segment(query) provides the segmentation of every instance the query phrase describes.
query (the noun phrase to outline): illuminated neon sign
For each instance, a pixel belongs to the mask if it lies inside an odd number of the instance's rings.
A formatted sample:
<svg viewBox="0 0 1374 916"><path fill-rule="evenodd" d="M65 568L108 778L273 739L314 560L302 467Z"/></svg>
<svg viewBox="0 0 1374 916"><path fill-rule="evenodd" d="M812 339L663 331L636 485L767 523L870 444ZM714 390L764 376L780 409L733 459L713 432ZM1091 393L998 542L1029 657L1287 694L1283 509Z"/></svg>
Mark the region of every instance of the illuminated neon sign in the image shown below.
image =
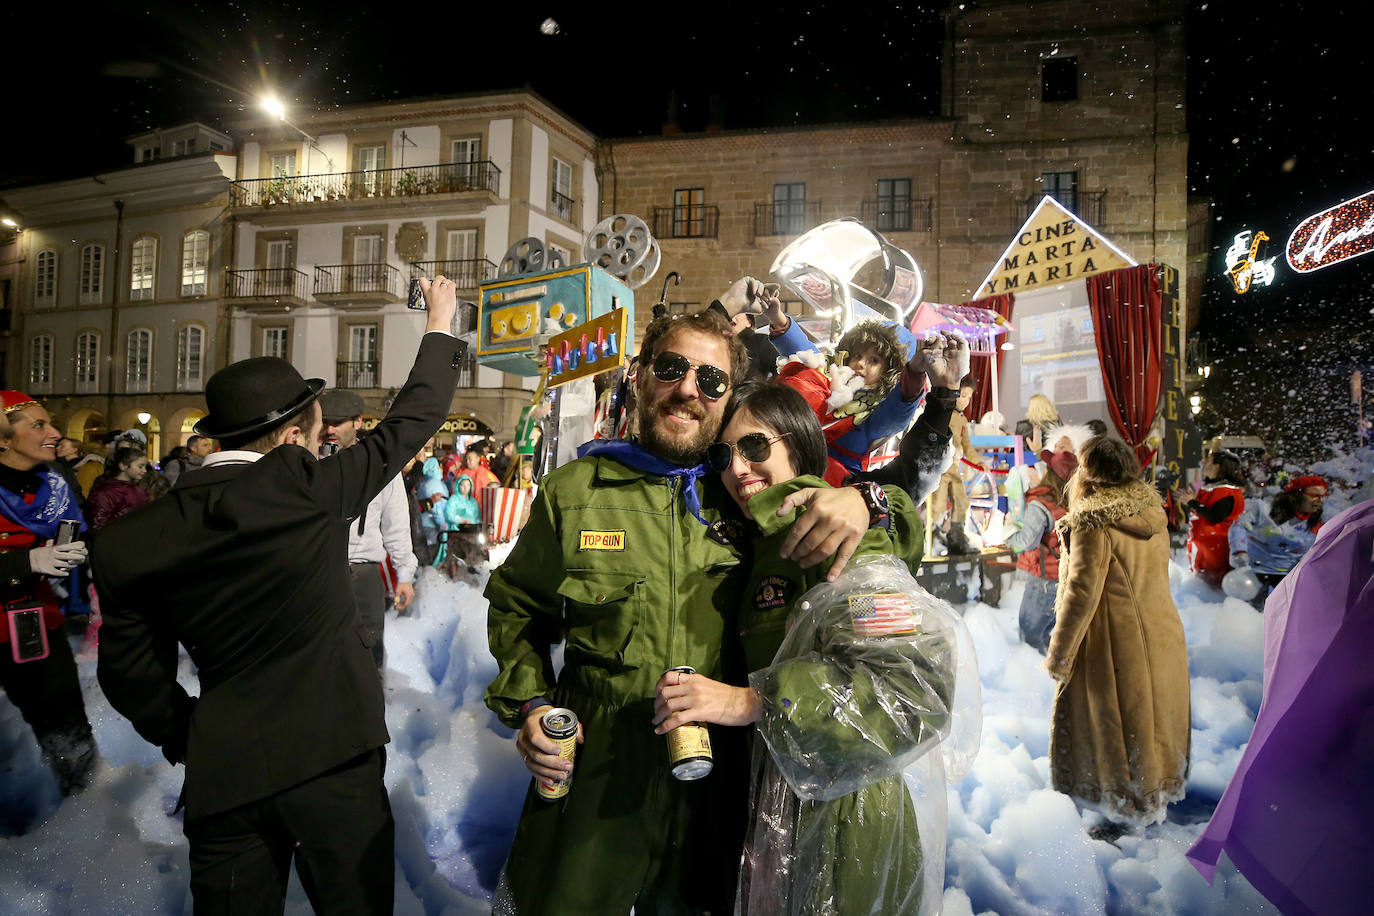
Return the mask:
<svg viewBox="0 0 1374 916"><path fill-rule="evenodd" d="M1286 260L1295 271L1310 272L1374 251L1374 190L1362 196L1348 200L1308 218L1298 225L1289 238L1286 251Z"/></svg>
<svg viewBox="0 0 1374 916"><path fill-rule="evenodd" d="M1230 278L1237 294L1244 294L1250 290L1251 286L1267 286L1273 283L1275 275L1274 263L1278 255L1261 260L1257 259L1261 244L1270 238L1263 230L1252 234L1249 229L1235 235L1231 245L1226 254L1226 273Z"/></svg>

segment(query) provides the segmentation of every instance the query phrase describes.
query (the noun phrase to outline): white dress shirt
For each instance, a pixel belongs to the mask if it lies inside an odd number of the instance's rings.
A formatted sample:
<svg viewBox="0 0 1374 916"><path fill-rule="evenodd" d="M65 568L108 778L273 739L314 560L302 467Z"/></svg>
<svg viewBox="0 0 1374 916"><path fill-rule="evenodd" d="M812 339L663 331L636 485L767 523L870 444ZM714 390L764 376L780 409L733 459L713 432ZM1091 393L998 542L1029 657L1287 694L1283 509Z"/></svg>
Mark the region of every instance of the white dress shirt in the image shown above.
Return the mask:
<svg viewBox="0 0 1374 916"><path fill-rule="evenodd" d="M418 566L410 535L410 512L404 482L398 473L369 504L360 525L356 520L350 524L348 554L349 563L370 562L383 563L389 554L396 569L398 582L409 583L414 581Z"/></svg>

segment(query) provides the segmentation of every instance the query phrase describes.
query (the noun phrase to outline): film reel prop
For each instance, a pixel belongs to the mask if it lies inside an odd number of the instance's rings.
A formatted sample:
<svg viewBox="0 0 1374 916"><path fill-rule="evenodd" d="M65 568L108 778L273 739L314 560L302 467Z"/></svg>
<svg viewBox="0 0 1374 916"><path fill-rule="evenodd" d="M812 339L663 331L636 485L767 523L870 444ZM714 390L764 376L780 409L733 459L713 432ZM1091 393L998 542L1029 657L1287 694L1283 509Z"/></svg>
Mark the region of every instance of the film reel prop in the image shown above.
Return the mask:
<svg viewBox="0 0 1374 916"><path fill-rule="evenodd" d="M558 270L566 267L562 255L553 248L546 248L540 240L533 237L526 237L515 243L506 253L501 262L498 272L498 278L550 270Z"/></svg>
<svg viewBox="0 0 1374 916"><path fill-rule="evenodd" d="M637 288L649 280L659 268L661 261L661 252L646 223L639 217L629 214L615 214L598 222L589 232L584 241L583 259L619 279L631 289Z"/></svg>

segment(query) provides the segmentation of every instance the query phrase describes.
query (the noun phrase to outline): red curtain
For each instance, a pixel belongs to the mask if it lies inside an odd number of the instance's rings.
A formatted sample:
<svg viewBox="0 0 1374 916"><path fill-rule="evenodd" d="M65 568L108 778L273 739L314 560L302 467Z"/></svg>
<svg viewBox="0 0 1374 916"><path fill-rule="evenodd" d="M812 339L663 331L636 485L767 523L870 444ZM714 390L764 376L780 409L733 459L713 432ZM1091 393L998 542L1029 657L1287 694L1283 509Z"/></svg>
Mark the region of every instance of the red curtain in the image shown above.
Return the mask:
<svg viewBox="0 0 1374 916"><path fill-rule="evenodd" d="M1145 443L1161 401L1163 385L1163 335L1160 275L1157 265L1143 265L1090 276L1085 281L1110 415L1117 430L1127 444L1133 447L1143 466L1152 451Z"/></svg>
<svg viewBox="0 0 1374 916"><path fill-rule="evenodd" d="M993 400L991 385L992 369L991 358L997 359L998 378L1000 382L1004 352L999 347L1005 336L994 339L995 357L975 355L971 360L971 373L975 378L977 386L969 407L963 413L972 422L978 422L992 407ZM1006 293L960 304L994 311L1010 321L1014 303L1014 294ZM1016 419L1012 416L1005 425L1009 431Z"/></svg>

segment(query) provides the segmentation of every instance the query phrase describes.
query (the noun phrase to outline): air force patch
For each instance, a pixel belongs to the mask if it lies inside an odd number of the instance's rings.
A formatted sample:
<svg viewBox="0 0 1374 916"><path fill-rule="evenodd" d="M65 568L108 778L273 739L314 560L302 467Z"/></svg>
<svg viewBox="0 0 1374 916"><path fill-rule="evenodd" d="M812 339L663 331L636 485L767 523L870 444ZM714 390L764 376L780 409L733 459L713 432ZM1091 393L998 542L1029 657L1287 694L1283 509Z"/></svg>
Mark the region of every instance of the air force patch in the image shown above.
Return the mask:
<svg viewBox="0 0 1374 916"><path fill-rule="evenodd" d="M791 597L794 589L792 581L782 577L772 576L763 579L759 586L755 596L755 605L758 610L766 610L781 607L787 604Z"/></svg>

